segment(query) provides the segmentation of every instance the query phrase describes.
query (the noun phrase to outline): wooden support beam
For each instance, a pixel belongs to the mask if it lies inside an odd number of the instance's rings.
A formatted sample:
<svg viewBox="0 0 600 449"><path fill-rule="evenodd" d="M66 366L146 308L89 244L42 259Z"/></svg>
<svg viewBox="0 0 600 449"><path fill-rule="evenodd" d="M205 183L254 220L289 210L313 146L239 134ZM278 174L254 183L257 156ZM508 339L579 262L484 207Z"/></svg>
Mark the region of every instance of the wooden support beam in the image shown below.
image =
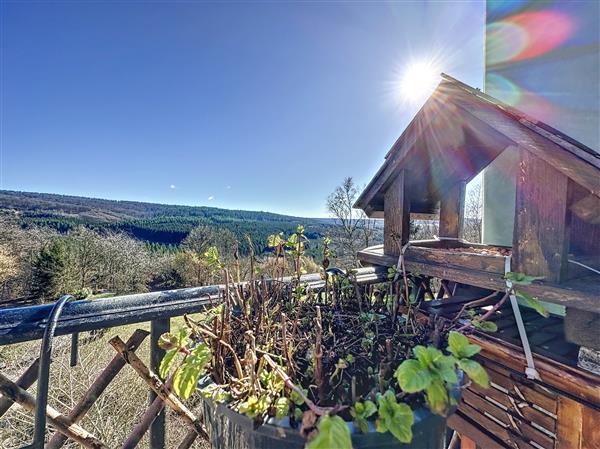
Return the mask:
<svg viewBox="0 0 600 449"><path fill-rule="evenodd" d="M37 358L26 370L19 378L16 382L17 385L25 390L26 390L36 381L38 376L39 362L39 358ZM10 399L6 397L0 397L0 417L4 415L7 412L14 402Z"/></svg>
<svg viewBox="0 0 600 449"><path fill-rule="evenodd" d="M400 247L409 241L410 223L410 202L406 190L406 171L402 169L385 192L384 201L384 251L385 255L400 256Z"/></svg>
<svg viewBox="0 0 600 449"><path fill-rule="evenodd" d="M157 396L146 411L144 413L141 418L132 430L121 447L121 449L132 449L136 447L151 425L163 410L164 408L164 402L161 398ZM192 432L196 435L195 431Z"/></svg>
<svg viewBox="0 0 600 449"><path fill-rule="evenodd" d="M439 227L439 237L455 238L459 238L463 222L463 212L465 192L465 182L459 182L450 188L441 199L440 204Z"/></svg>
<svg viewBox="0 0 600 449"><path fill-rule="evenodd" d="M56 429L63 433L76 442L89 449L109 449L106 445L77 424L73 423L65 416L51 406L47 406L46 409L48 420ZM20 387L2 374L0 374L0 393L20 405L31 413L35 413L36 405L36 401L35 397Z"/></svg>
<svg viewBox="0 0 600 449"><path fill-rule="evenodd" d="M121 370L125 366L125 362L120 355L115 355L103 371L98 376L84 395L68 414L68 419L75 423L79 422L85 415L114 378ZM126 344L130 350L135 351L147 336L149 332L138 328L128 340ZM50 440L46 446L46 449L58 449L63 446L67 439L63 434L57 433Z"/></svg>
<svg viewBox="0 0 600 449"><path fill-rule="evenodd" d="M195 417L176 395L172 393L156 374L150 371L134 352L129 350L124 342L118 336L114 336L109 342L114 348L123 358L164 402L202 437L207 439L208 435L204 429L201 420Z"/></svg>
<svg viewBox="0 0 600 449"><path fill-rule="evenodd" d="M513 271L520 272L535 276L543 276L546 281L559 282L566 271L568 255L567 202L568 196L568 178L540 158L523 149L519 149L520 159L517 178L513 251Z"/></svg>

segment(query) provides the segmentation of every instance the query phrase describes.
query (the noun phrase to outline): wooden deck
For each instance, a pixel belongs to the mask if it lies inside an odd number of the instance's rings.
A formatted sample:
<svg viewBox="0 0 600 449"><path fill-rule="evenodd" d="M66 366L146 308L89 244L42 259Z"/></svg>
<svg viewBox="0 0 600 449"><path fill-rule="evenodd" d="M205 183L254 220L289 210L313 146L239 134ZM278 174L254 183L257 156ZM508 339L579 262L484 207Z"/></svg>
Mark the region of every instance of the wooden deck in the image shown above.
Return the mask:
<svg viewBox="0 0 600 449"><path fill-rule="evenodd" d="M436 248L432 241L413 241L405 253L405 263L408 271L492 290L505 290L504 271L504 256L470 251L467 247L462 251L458 251L454 248ZM519 289L536 296L545 301L593 312L597 311L600 306L600 275L591 275L568 281L559 285L541 281L528 286L520 286ZM398 264L398 258L384 254L383 244L366 248L358 252L358 258L365 265L392 266ZM474 248L485 248L484 245L468 244Z"/></svg>

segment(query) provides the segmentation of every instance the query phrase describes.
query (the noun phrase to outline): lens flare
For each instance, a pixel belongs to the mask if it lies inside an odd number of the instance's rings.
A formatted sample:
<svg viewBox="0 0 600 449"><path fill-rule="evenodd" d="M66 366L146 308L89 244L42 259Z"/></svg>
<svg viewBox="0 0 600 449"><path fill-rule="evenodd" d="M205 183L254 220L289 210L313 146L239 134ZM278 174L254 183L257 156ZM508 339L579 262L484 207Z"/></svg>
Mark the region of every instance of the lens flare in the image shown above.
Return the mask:
<svg viewBox="0 0 600 449"><path fill-rule="evenodd" d="M545 10L526 12L510 16L502 20L487 25L486 52L488 64L496 64L511 61L518 61L530 59L545 55L562 46L573 33L576 25L571 17L558 11Z"/></svg>
<svg viewBox="0 0 600 449"><path fill-rule="evenodd" d="M408 101L414 103L422 101L429 97L436 87L439 82L439 70L433 63L421 61L408 65L402 77L400 84L400 89L402 97Z"/></svg>

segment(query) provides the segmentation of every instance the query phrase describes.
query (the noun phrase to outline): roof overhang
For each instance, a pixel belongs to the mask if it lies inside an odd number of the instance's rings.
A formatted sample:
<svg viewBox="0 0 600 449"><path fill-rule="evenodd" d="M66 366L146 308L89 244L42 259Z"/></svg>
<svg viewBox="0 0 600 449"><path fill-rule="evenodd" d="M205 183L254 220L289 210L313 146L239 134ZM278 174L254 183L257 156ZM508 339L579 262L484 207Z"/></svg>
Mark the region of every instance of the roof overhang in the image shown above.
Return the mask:
<svg viewBox="0 0 600 449"><path fill-rule="evenodd" d="M508 147L522 147L539 156L596 195L600 197L600 155L565 135L466 85L442 73L442 81L386 155L385 162L361 194L353 207L362 209L371 217L382 216L384 192L402 169L407 171L407 187L411 201L411 213L432 213L437 202L448 188L459 182L468 182Z"/></svg>

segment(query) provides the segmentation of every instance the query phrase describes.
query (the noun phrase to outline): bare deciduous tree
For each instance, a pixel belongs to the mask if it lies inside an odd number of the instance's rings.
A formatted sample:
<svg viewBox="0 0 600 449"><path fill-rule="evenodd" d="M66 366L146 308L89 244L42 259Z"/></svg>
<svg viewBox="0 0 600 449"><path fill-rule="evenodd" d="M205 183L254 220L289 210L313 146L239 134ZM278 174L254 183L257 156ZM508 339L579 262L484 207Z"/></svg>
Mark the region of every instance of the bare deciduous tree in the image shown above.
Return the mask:
<svg viewBox="0 0 600 449"><path fill-rule="evenodd" d="M346 177L343 181L327 198L327 208L332 217L336 219L336 233L333 237L334 248L339 261L345 264L355 266L358 264L357 255L357 251L372 244L374 232L374 221L369 219L363 211L358 209L354 209L353 206L359 194L359 190L351 177Z"/></svg>

